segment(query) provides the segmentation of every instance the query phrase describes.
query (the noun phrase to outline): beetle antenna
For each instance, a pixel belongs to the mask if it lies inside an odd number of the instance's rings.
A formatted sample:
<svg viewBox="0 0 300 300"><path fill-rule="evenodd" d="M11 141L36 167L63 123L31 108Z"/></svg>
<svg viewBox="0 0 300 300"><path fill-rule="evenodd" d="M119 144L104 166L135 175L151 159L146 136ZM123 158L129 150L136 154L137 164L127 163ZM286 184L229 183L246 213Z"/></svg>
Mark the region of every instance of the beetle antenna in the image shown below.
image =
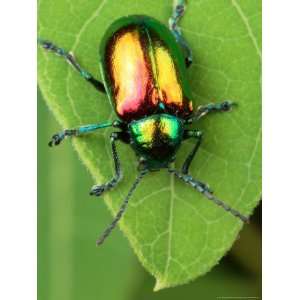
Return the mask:
<svg viewBox="0 0 300 300"><path fill-rule="evenodd" d="M243 215L238 211L232 208L224 202L213 195L211 190L209 189L207 185L206 185L201 182L194 179L189 175L180 173L177 170L173 169L168 169L169 173L174 173L176 177L177 177L182 180L186 183L190 185L205 196L208 199L215 203L217 205L221 207L226 211L230 213L241 220L246 223L249 223L249 218Z"/></svg>
<svg viewBox="0 0 300 300"><path fill-rule="evenodd" d="M148 172L148 171L149 170L145 169L140 172L135 181L130 189L121 206L113 221L112 222L99 237L96 242L96 246L100 246L110 234L115 227L119 220L120 220L126 209L130 198L137 187L141 180Z"/></svg>

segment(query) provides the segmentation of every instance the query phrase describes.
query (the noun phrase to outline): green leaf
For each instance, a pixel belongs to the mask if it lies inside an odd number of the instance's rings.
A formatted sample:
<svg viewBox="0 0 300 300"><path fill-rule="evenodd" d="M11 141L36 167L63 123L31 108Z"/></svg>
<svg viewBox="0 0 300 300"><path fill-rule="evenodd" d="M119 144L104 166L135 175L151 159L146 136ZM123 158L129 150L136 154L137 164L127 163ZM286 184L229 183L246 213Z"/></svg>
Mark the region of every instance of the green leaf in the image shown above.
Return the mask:
<svg viewBox="0 0 300 300"><path fill-rule="evenodd" d="M181 23L183 32L193 51L194 63L188 72L194 98L194 106L229 99L238 102L238 107L229 113L211 115L200 121L195 128L201 129L205 134L201 149L192 165L191 174L196 178L208 183L218 197L248 216L259 202L261 190L261 92L260 84L261 46L261 4L259 0L199 0L189 2L186 14ZM163 170L147 175L136 191L120 226L142 264L156 279L155 290L186 283L210 270L229 250L242 227L242 223ZM86 69L100 79L98 49L101 38L112 21L122 16L132 14L144 14L153 16L166 24L172 9L172 1L126 0L101 1L97 0L82 1L78 0L39 0L39 37L51 40L60 46L72 51ZM114 119L115 115L106 97L100 94L89 85L68 65L59 57L39 49L38 66L39 86L51 110L64 128ZM110 129L73 140L75 148L97 183L103 183L112 176L113 168L108 137ZM135 178L137 164L135 154L125 145L119 145L124 177L116 189L104 195L105 201L111 211L115 214ZM175 166L179 168L193 145L193 141L182 144ZM53 151L52 156L59 156L59 152Z"/></svg>
<svg viewBox="0 0 300 300"><path fill-rule="evenodd" d="M140 283L136 276L140 276L136 269L136 261L131 250L127 246L127 241L119 232L115 232L114 239L100 250L91 243L98 233L99 229L107 225L111 218L110 213L105 209L101 209L102 203L98 201L92 201L85 188L93 183L89 173L82 166L70 143L65 143L64 147L58 148L59 155L53 155L53 149L48 147L47 143L49 138L57 128L57 124L48 110L39 93L38 94L38 153L38 284L38 299L47 300L80 300L87 299L132 300L132 294L138 287ZM110 263L113 258L114 264Z"/></svg>

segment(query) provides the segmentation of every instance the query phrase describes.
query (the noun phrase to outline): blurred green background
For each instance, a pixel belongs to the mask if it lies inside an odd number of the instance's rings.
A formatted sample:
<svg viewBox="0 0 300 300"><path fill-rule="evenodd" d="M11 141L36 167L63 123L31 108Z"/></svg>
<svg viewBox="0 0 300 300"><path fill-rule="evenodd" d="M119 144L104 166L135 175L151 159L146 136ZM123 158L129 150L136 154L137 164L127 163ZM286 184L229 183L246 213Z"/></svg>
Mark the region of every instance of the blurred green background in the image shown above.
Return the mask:
<svg viewBox="0 0 300 300"><path fill-rule="evenodd" d="M153 293L154 279L143 268L138 261L123 234L117 228L101 249L95 246L95 241L101 231L108 225L112 218L101 198L90 197L88 194L90 187L95 183L73 149L70 141L66 141L62 146L55 148L49 148L47 144L51 136L61 129L38 92L38 300L103 300L133 300L202 299L206 300L224 297L242 297L254 297L261 298L261 205L257 208L250 224L245 226L231 251L220 262L211 272L189 284Z"/></svg>

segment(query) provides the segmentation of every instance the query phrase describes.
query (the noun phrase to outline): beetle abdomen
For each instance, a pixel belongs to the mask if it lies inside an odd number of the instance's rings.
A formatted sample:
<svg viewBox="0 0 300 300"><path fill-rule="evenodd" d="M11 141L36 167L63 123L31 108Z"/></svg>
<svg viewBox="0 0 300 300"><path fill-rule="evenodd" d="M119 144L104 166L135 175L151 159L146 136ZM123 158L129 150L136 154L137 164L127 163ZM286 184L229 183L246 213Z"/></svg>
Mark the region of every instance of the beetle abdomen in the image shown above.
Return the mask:
<svg viewBox="0 0 300 300"><path fill-rule="evenodd" d="M121 119L128 122L134 119L139 119L152 114L161 109L165 112L175 115L182 118L188 116L192 111L192 104L190 100L189 88L185 78L185 71L184 58L171 32L163 25L154 19L143 16L131 16L117 20L109 29L102 43L101 53L102 59L101 63L102 73L107 91L110 99L114 106L116 112Z"/></svg>

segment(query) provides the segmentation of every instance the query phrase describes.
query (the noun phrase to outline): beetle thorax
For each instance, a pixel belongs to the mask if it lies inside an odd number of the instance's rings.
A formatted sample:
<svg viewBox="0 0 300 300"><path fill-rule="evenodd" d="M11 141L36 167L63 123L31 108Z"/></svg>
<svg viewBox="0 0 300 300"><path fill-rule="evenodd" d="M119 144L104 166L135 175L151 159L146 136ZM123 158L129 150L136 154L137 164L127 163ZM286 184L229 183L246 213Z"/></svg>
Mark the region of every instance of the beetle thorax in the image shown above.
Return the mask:
<svg viewBox="0 0 300 300"><path fill-rule="evenodd" d="M174 116L166 114L157 114L136 121L132 121L129 125L129 131L131 139L131 145L140 157L144 158L149 168L157 168L166 167L174 157L177 150L181 143L183 135L183 121Z"/></svg>

